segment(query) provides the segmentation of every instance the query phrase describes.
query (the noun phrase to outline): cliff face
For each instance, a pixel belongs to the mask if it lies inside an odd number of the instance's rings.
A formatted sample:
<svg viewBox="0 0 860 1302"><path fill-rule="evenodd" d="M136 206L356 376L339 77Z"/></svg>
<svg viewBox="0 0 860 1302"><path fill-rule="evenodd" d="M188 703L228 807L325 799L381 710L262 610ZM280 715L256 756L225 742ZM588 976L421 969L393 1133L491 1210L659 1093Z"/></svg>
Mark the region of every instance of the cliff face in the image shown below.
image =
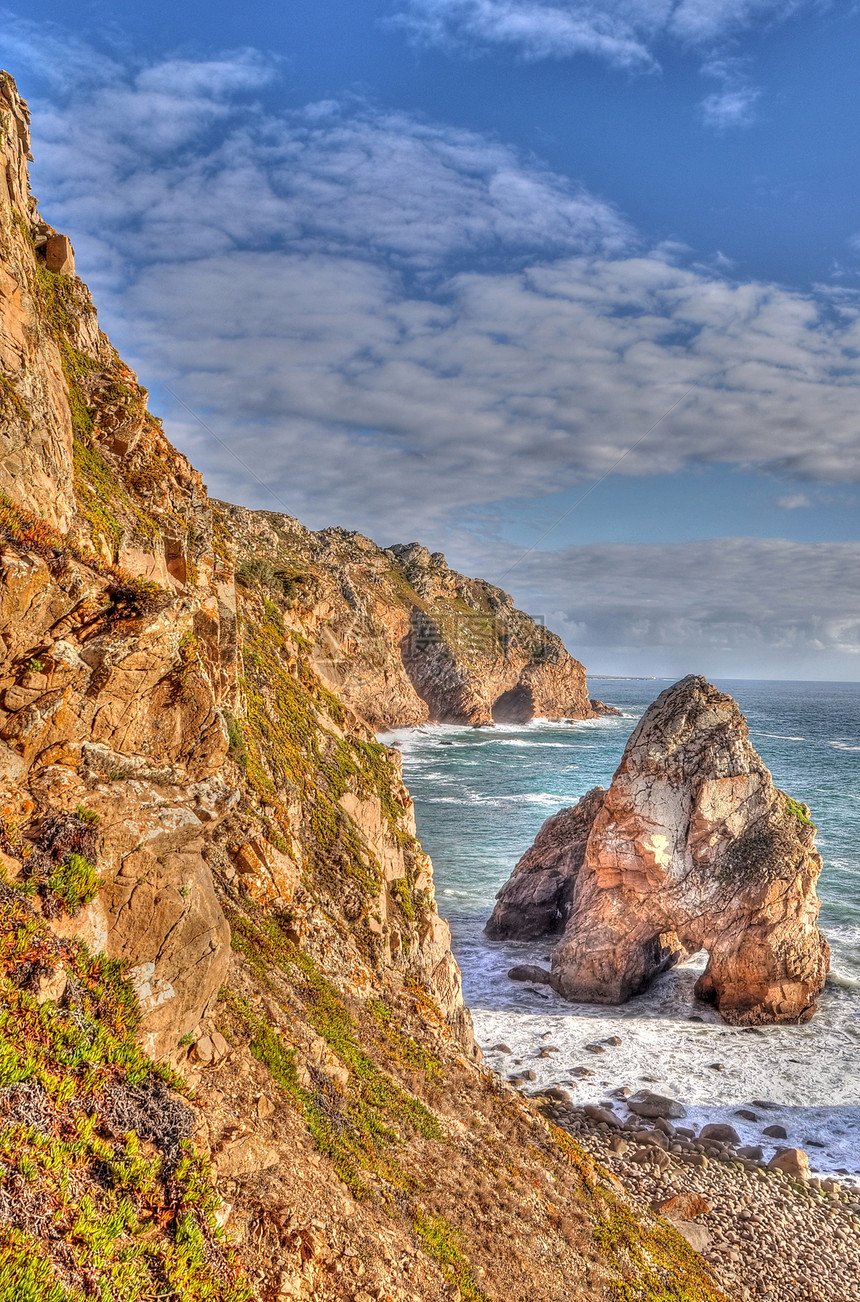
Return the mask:
<svg viewBox="0 0 860 1302"><path fill-rule="evenodd" d="M700 950L708 951L708 967L697 984L698 996L715 1004L727 1021L742 1024L804 1021L812 1015L828 969L829 949L816 924L819 906L815 888L821 869L808 810L776 788L767 769L749 741L746 723L734 700L693 675L661 694L635 728L609 790L593 789L573 808L550 818L502 891L487 930L495 938L564 932L552 958L552 985L569 999L617 1004L646 987L655 975Z"/></svg>
<svg viewBox="0 0 860 1302"><path fill-rule="evenodd" d="M242 586L287 598L289 620L311 640L314 666L349 704L375 729L434 721L481 726L499 722L525 722L535 717L593 718L583 666L569 655L558 637L515 607L509 595L483 580L469 579L449 569L443 556L415 543L383 549L362 535L335 528L312 533L292 517L223 506L226 527L238 546L237 573Z"/></svg>
<svg viewBox="0 0 860 1302"><path fill-rule="evenodd" d="M5 73L0 78L0 390L3 444L0 549L0 1277L16 1295L77 1302L97 1289L106 1302L161 1296L196 1302L287 1299L517 1299L571 1293L601 1302L632 1278L670 1298L720 1296L681 1239L646 1214L635 1220L623 1191L565 1136L479 1066L454 960L395 755L376 743L366 724L426 719L433 674L400 648L414 624L503 596L417 553L389 554L340 531L310 534L294 521L212 504L195 470L169 445L136 380L101 333L67 241L41 221L26 185L27 111ZM581 683L576 662L536 654L536 627L513 612L514 639L475 660L444 643L441 701L482 723L501 694L524 690L535 705L570 712ZM371 651L350 634L357 609L379 636Z"/></svg>

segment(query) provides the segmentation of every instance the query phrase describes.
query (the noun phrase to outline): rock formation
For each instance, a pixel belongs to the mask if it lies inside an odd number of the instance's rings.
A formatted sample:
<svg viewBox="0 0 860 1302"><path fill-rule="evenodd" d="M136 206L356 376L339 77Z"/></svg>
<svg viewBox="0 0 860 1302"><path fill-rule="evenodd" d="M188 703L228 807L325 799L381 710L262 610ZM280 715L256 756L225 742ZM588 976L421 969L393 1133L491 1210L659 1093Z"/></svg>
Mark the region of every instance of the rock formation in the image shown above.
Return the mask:
<svg viewBox="0 0 860 1302"><path fill-rule="evenodd" d="M244 586L284 597L311 640L314 667L373 728L381 729L433 721L486 727L494 722L523 723L535 717L583 719L598 714L588 698L584 667L569 655L558 636L515 607L511 596L483 580L467 578L448 568L444 556L415 543L382 548L360 534L334 528L312 533L292 517L221 504L226 525L238 548L238 578Z"/></svg>
<svg viewBox="0 0 860 1302"><path fill-rule="evenodd" d="M9 1295L38 1299L181 1297L187 1302L481 1298L517 1302L558 1293L608 1302L649 1250L660 1255L659 1289L718 1302L709 1272L645 1212L635 1221L623 1190L514 1092L480 1069L447 926L436 911L431 864L419 843L397 755L376 742L366 722L411 722L450 710L460 721L489 722L498 699L514 691L519 712L587 712L582 669L491 586L460 578L419 547L382 552L366 539L335 530L313 535L292 519L218 506L147 409L146 393L100 332L87 288L75 275L69 241L42 221L27 185L28 113L9 76L0 73L0 1010L0 1275ZM427 654L408 640L453 618L492 631L496 601L506 618L477 651L441 633ZM512 1152L517 1171L501 1205L482 1182ZM618 1223L607 1253L594 1249L596 1228ZM520 1236L525 1223L542 1248L532 1255Z"/></svg>
<svg viewBox="0 0 860 1302"><path fill-rule="evenodd" d="M816 923L819 907L815 889L821 866L808 809L779 790L749 740L746 723L735 702L699 677L689 676L662 693L637 724L608 790L594 788L574 807L549 818L501 892L486 931L493 938L531 938L564 930L552 958L552 985L561 995L576 1001L618 1004L646 988L656 975L703 949L709 962L695 989L699 997L714 1004L728 1022L744 1025L803 1021L812 1015L828 969L829 948Z"/></svg>

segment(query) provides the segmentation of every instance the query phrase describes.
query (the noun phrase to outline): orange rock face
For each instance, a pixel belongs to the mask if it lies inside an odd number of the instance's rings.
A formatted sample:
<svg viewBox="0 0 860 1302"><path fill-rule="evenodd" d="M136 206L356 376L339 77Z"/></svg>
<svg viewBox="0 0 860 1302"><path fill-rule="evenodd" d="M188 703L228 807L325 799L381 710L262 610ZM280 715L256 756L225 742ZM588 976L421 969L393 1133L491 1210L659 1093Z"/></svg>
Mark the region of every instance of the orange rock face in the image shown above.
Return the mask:
<svg viewBox="0 0 860 1302"><path fill-rule="evenodd" d="M803 1021L812 1015L829 966L829 946L817 926L819 906L815 888L821 867L808 810L779 791L749 740L746 723L735 702L699 677L690 676L663 693L644 715L629 742L608 792L590 791L577 808L587 807L592 816L579 866L568 874L559 907L568 915L563 936L553 954L552 985L570 1000L618 1004L644 989L657 974L703 949L710 962L697 985L698 997L713 1003L729 1023L748 1024ZM572 818L569 810L549 821L503 891L488 928L491 934L518 935L514 904L528 871L533 893L557 873L558 849L541 861L540 844L551 845L562 822ZM506 912L506 930L498 930Z"/></svg>

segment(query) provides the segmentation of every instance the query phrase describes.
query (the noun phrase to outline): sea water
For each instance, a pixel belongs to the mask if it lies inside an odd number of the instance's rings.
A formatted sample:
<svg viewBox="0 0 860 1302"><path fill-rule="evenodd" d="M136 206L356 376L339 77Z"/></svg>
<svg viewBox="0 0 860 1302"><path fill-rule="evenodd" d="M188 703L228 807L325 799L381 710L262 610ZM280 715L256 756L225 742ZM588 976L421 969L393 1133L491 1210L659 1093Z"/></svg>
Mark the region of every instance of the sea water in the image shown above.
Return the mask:
<svg viewBox="0 0 860 1302"><path fill-rule="evenodd" d="M546 818L596 785L608 786L635 722L667 683L659 680L595 680L591 689L623 710L622 716L568 724L542 722L477 730L442 725L398 730L381 738L402 749L405 779L415 801L419 836L434 862L438 908L451 924L454 951L463 972L464 992L487 1063L506 1076L531 1068L537 1075L529 1090L561 1083L578 1103L599 1102L615 1087L650 1088L683 1101L693 1122L729 1121L747 1143L763 1144L768 1157L777 1143L806 1148L817 1172L860 1173L860 684L736 681L716 684L735 697L748 720L752 740L781 788L811 808L824 865L819 887L822 904L820 923L832 947L832 968L817 1014L807 1024L750 1030L726 1026L715 1011L695 1000L694 985L707 960L704 954L658 978L648 992L617 1008L566 1003L548 988L510 982L506 973L515 963L549 964L549 943L492 943L482 933L496 894ZM762 1128L775 1123L785 1126L788 1140L767 1139ZM584 1047L616 1036L623 1042L594 1055ZM752 1108L760 1119L750 1123L735 1116L738 1107ZM582 1080L569 1072L578 1065L593 1073ZM536 1055L547 1045L559 1051L542 1058ZM499 1043L511 1048L511 1055L492 1049Z"/></svg>

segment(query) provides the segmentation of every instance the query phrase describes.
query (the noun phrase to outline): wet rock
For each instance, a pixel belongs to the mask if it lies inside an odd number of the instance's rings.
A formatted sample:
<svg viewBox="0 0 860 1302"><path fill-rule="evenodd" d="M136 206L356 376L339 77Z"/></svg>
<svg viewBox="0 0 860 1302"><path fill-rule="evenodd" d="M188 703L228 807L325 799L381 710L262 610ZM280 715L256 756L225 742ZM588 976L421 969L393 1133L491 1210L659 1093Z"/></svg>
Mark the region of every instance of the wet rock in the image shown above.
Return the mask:
<svg viewBox="0 0 860 1302"><path fill-rule="evenodd" d="M537 984L549 984L551 979L551 972L536 965L523 964L515 966L508 971L508 979L519 982L531 982Z"/></svg>
<svg viewBox="0 0 860 1302"><path fill-rule="evenodd" d="M675 1100L650 1091L641 1091L629 1098L627 1103L629 1110L639 1116L647 1118L663 1118L671 1120L686 1118L687 1113L682 1104Z"/></svg>
<svg viewBox="0 0 860 1302"><path fill-rule="evenodd" d="M764 1128L762 1133L766 1136L775 1139L787 1139L788 1135L787 1131L781 1124L773 1124Z"/></svg>
<svg viewBox="0 0 860 1302"><path fill-rule="evenodd" d="M741 1139L737 1132L732 1126L722 1123L712 1123L704 1126L701 1131L699 1137L703 1141L712 1141L718 1144L727 1144L735 1146L741 1143Z"/></svg>

